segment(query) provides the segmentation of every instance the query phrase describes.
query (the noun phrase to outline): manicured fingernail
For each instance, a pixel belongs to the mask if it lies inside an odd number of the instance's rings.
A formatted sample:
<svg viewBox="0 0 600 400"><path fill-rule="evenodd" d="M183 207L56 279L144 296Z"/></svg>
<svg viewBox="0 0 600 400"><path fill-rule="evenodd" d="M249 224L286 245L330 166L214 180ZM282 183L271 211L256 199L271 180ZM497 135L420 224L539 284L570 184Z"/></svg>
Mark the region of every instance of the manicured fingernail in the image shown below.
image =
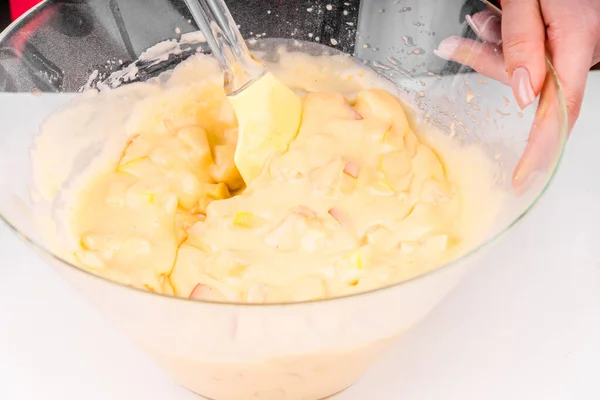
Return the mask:
<svg viewBox="0 0 600 400"><path fill-rule="evenodd" d="M465 18L468 24L475 33L480 37L481 31L470 15L467 15Z"/></svg>
<svg viewBox="0 0 600 400"><path fill-rule="evenodd" d="M520 68L515 69L512 75L511 84L512 89L518 104L521 109L525 108L535 100L535 95L531 81L530 75L527 69L523 67L518 67Z"/></svg>
<svg viewBox="0 0 600 400"><path fill-rule="evenodd" d="M452 36L445 39L441 42L436 50L434 50L434 54L441 58L446 60L450 60L461 42L461 38L456 36Z"/></svg>
<svg viewBox="0 0 600 400"><path fill-rule="evenodd" d="M501 19L494 14L487 12L481 12L470 16L468 15L465 17L468 24L478 37L484 41L496 44L500 44L502 41L500 30Z"/></svg>

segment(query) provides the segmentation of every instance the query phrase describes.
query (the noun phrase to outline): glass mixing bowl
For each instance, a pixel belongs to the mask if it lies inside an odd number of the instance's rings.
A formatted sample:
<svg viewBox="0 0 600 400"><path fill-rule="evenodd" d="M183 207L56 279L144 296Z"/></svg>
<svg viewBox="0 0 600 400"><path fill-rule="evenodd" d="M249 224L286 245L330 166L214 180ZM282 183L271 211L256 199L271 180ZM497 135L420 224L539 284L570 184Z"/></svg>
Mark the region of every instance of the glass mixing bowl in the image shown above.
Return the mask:
<svg viewBox="0 0 600 400"><path fill-rule="evenodd" d="M550 64L539 102L522 112L517 109L509 88L456 63L443 60L432 53L442 39L450 35L475 38L464 17L492 6L478 0L302 0L294 1L266 0L231 1L230 8L244 35L256 49L266 43L265 37L304 40L314 45L299 45L307 51L323 51L324 47L351 54L395 84L420 121L435 125L461 143L479 143L496 167L496 185L505 191L508 199L493 229L476 250L434 271L402 283L363 294L312 302L267 305L221 304L163 296L117 284L70 265L47 249L36 223L36 211L30 195L31 174L30 145L43 119L82 89L107 84L116 86L157 76L198 51L207 52L206 45L185 34L197 30L183 0L45 1L8 28L0 37L0 212L2 219L38 253L181 384L198 394L215 399L319 399L339 392L351 385L401 335L417 323L456 285L469 269L495 257L494 240L507 233L531 209L549 184L557 168L568 131L564 99ZM151 61L141 55L145 49L167 39L170 56ZM521 156L533 172L516 191L511 178ZM527 143L533 143L544 152L532 152Z"/></svg>

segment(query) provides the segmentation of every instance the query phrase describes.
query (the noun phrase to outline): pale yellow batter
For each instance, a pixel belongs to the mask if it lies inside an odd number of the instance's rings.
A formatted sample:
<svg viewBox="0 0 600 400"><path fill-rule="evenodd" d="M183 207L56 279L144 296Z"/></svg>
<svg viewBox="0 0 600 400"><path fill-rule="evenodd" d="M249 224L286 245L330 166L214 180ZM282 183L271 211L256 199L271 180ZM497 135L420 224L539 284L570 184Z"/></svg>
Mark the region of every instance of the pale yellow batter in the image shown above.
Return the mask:
<svg viewBox="0 0 600 400"><path fill-rule="evenodd" d="M80 100L46 122L33 150L34 167L39 194L52 204L54 228L61 254L77 264L107 278L155 292L216 301L253 302L285 302L318 299L365 291L405 280L440 266L479 244L499 211L500 199L492 187L491 168L480 149L457 146L441 135L430 132L415 134L399 101L370 73L362 70L345 57L318 57L284 53L279 64L269 66L278 78L302 96L302 123L297 136L284 154L271 156L262 172L246 188L234 164L237 130L236 116L222 90L222 78L215 61L200 54L178 66L165 83L135 84ZM58 148L50 144L66 137L73 147Z"/></svg>

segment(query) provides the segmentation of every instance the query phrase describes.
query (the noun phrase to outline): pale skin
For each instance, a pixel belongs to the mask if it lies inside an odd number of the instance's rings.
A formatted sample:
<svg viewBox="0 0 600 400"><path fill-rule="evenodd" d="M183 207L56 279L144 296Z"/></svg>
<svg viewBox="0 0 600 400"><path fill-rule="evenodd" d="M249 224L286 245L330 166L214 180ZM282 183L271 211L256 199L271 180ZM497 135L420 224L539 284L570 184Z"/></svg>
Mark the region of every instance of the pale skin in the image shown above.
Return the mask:
<svg viewBox="0 0 600 400"><path fill-rule="evenodd" d="M589 68L600 61L600 0L502 0L502 17L491 10L487 10L467 17L468 23L481 40L480 42L453 36L443 40L435 52L438 56L467 65L482 74L511 86L517 103L521 109L528 107L541 93L546 73L545 50L547 49L551 60L562 86L567 107L569 132L571 131L580 113ZM529 152L540 153L545 151L543 138L536 140L537 133L534 125L530 138Z"/></svg>

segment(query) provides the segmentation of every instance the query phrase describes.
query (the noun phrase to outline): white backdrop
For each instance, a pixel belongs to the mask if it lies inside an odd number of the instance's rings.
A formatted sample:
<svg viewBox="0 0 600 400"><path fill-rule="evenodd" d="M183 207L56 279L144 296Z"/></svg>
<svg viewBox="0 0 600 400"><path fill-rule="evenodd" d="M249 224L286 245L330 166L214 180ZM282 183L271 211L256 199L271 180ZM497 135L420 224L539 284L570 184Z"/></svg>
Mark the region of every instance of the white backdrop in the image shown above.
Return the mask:
<svg viewBox="0 0 600 400"><path fill-rule="evenodd" d="M600 73L592 73L582 116L575 130L560 172L547 195L529 217L501 242L505 256L475 271L422 323L402 338L391 353L371 370L357 385L338 398L344 400L374 398L380 400L408 400L600 399L597 375L600 370L600 251L600 137L596 110L600 102ZM85 400L192 400L196 398L170 380L141 353L109 326L58 277L4 227L0 225L0 399Z"/></svg>

